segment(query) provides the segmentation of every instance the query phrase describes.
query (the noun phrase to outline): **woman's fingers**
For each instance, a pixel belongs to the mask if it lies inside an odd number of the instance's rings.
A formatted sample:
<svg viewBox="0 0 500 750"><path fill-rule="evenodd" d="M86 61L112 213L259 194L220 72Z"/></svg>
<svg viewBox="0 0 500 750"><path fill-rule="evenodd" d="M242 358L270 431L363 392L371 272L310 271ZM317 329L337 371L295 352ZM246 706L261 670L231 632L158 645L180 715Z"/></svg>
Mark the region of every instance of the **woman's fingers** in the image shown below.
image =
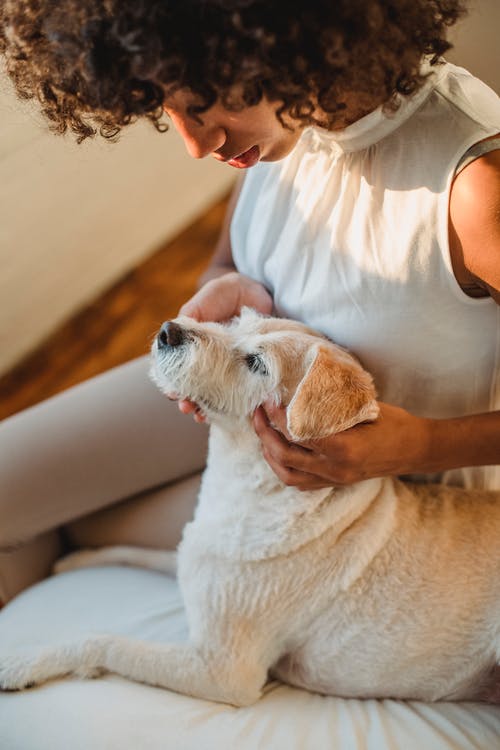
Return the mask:
<svg viewBox="0 0 500 750"><path fill-rule="evenodd" d="M198 423L202 423L206 422L206 417L202 413L199 406L195 403L187 399L181 399L178 403L178 407L180 411L184 414L192 414L194 419Z"/></svg>
<svg viewBox="0 0 500 750"><path fill-rule="evenodd" d="M289 442L286 436L277 430L271 425L263 408L259 406L254 415L253 422L255 430L261 441L263 456L276 474L286 485L296 487L302 490L318 489L333 486L330 478L322 474L323 466L323 457L319 455L314 455L308 449ZM285 429L283 423L281 428Z"/></svg>

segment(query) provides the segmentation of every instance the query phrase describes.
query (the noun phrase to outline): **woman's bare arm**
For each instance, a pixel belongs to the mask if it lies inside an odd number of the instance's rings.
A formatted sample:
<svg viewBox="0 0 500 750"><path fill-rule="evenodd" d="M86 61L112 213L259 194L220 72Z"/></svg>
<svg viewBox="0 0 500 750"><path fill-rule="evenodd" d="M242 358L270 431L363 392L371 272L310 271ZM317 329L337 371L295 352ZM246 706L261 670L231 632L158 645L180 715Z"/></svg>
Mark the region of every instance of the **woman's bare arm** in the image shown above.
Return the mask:
<svg viewBox="0 0 500 750"><path fill-rule="evenodd" d="M235 208L244 182L244 174L238 180L233 189L229 201L221 231L209 266L199 280L198 287L199 289L207 282L228 272L236 271L232 255L232 250L230 236L230 227Z"/></svg>

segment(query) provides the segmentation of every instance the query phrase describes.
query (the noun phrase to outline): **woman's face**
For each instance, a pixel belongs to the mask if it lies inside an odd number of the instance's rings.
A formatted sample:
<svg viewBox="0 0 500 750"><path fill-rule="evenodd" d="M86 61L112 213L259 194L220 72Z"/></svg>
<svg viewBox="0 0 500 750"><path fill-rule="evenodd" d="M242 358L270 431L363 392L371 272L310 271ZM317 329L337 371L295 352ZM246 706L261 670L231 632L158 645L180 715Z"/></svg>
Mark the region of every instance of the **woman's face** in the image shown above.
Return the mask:
<svg viewBox="0 0 500 750"><path fill-rule="evenodd" d="M218 102L196 119L188 114L188 107L197 101L190 91L180 90L168 97L164 106L164 110L183 139L188 153L195 158L203 158L209 155L236 168L244 169L253 166L259 161L274 161L284 158L297 143L304 126L297 122L290 121L291 130L283 127L275 115L280 103L272 103L264 99L258 105L244 108L240 111L234 112L226 109Z"/></svg>

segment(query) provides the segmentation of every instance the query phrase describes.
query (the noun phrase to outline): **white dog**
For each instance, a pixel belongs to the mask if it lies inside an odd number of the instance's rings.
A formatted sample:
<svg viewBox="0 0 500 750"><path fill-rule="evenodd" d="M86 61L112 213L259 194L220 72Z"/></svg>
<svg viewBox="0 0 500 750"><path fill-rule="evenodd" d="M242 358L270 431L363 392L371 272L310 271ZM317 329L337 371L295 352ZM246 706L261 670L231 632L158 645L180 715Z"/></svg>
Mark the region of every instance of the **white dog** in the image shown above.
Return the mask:
<svg viewBox="0 0 500 750"><path fill-rule="evenodd" d="M298 440L324 436L378 416L372 379L350 355L297 322L262 317L248 310L230 325L199 323L183 316L163 325L153 348L153 377L164 392L174 391L199 403L211 422L209 454L194 521L187 525L178 553L178 575L190 629L190 641L185 644L152 644L106 635L34 654L13 655L0 663L0 684L5 689L17 689L68 673L93 676L103 671L199 697L241 706L256 702L270 674L288 683L326 694L349 697L385 697L426 700L492 699L500 655L500 493L473 492L431 485L413 486L388 478L368 480L348 487L302 492L281 483L263 458L250 419L255 407L270 397L287 406L288 431ZM119 549L77 554L64 567L120 561L173 569L173 553Z"/></svg>

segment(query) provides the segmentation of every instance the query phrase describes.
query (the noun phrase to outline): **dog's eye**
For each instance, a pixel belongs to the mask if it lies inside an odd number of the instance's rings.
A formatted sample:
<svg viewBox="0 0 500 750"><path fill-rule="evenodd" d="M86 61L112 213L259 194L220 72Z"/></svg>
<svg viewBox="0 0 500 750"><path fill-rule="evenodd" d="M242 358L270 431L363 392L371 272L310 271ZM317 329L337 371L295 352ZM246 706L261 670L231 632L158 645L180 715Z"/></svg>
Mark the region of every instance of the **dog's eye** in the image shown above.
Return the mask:
<svg viewBox="0 0 500 750"><path fill-rule="evenodd" d="M256 354L247 354L245 358L246 365L251 372L265 375L269 374L267 368L260 355Z"/></svg>

